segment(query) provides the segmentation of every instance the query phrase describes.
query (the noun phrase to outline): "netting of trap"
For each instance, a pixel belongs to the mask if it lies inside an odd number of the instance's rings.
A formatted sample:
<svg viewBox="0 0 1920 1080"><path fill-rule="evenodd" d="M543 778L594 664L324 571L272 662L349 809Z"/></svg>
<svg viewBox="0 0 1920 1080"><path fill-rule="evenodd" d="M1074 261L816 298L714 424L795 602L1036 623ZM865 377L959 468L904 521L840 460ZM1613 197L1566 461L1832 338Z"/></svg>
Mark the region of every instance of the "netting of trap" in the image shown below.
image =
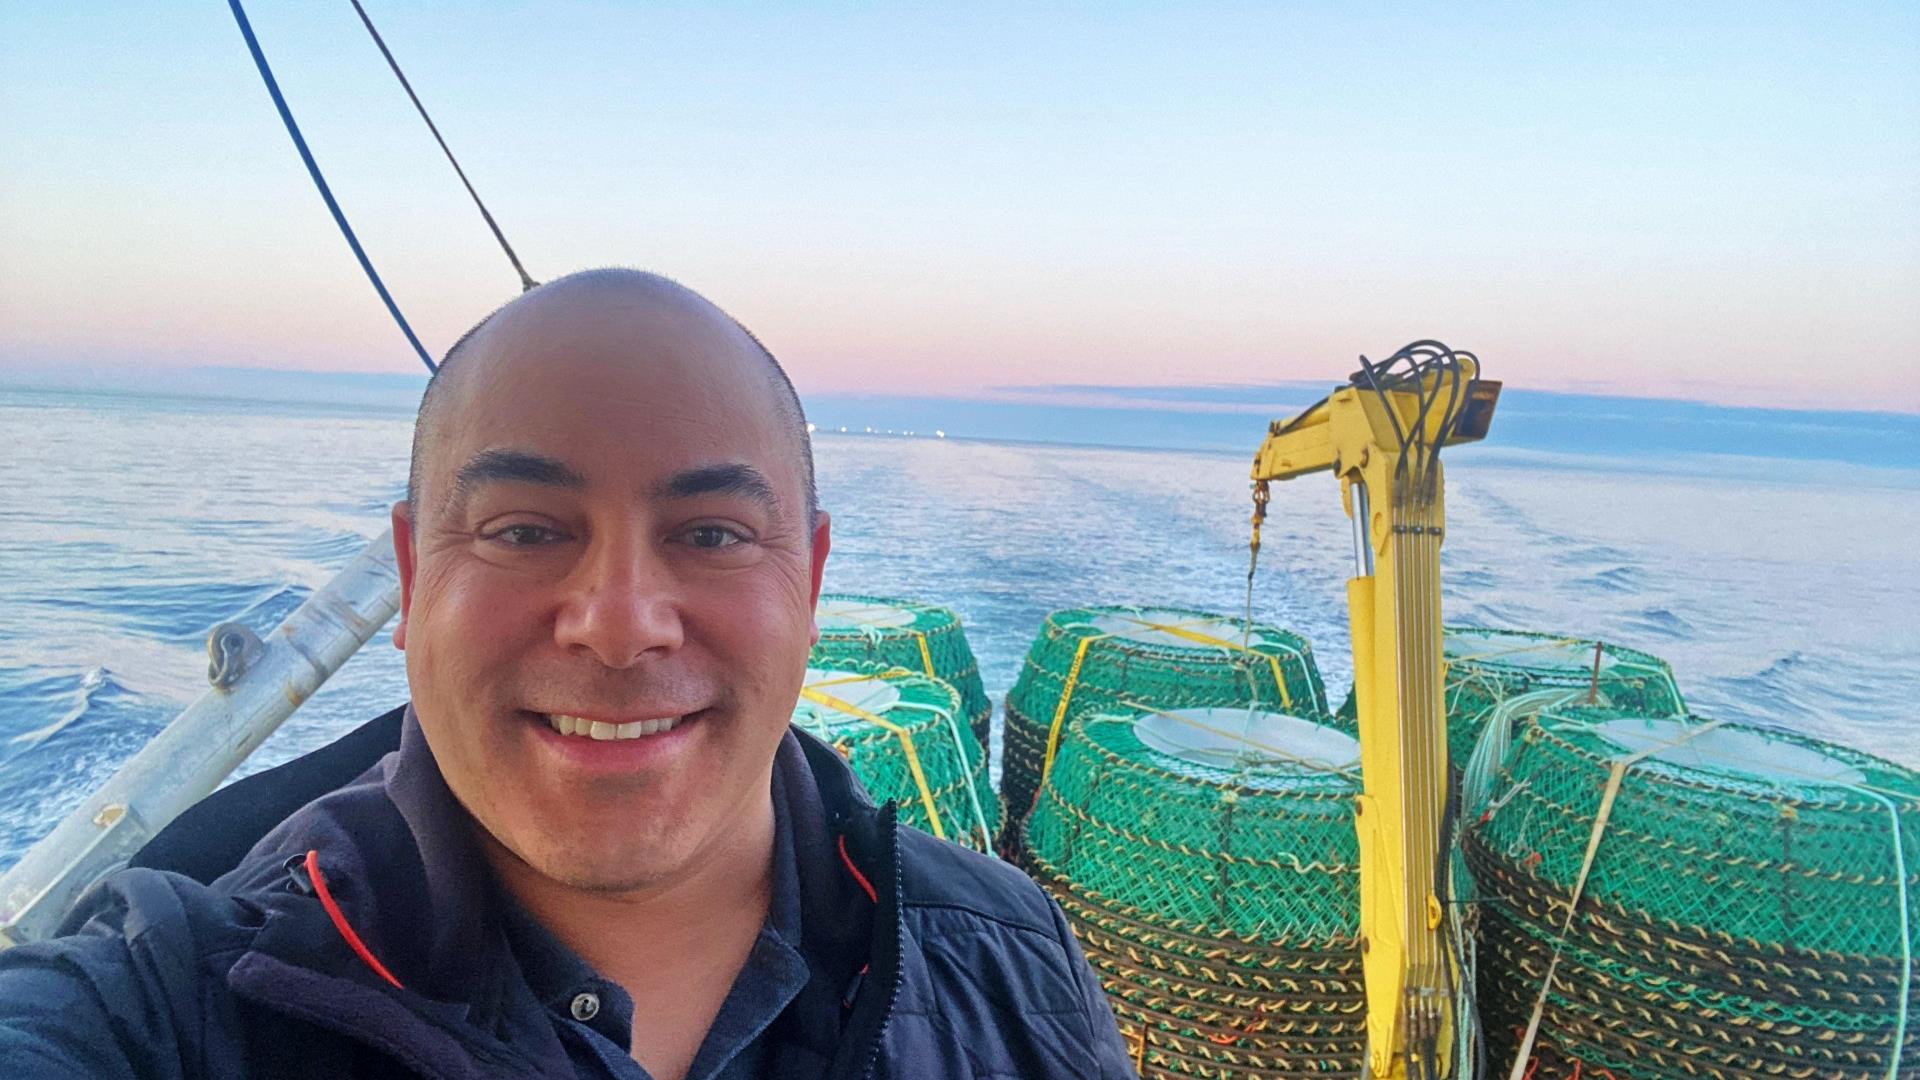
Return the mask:
<svg viewBox="0 0 1920 1080"><path fill-rule="evenodd" d="M1001 788L1008 809L1002 847L1010 851L1018 842L1017 824L1030 809L1063 732L1073 720L1100 713L1145 708L1171 710L1204 707L1253 707L1313 718L1325 718L1328 709L1319 673L1306 638L1284 629L1205 612L1171 608L1097 607L1056 611L1047 617L1007 698Z"/></svg>
<svg viewBox="0 0 1920 1080"><path fill-rule="evenodd" d="M1447 668L1445 684L1450 759L1456 768L1464 768L1483 730L1497 709L1519 697L1551 689L1580 690L1582 702L1633 711L1646 716L1682 716L1687 709L1667 662L1652 655L1620 645L1568 635L1507 629L1453 626L1444 629L1443 655ZM1336 714L1342 727L1355 724L1354 699L1351 692Z"/></svg>
<svg viewBox="0 0 1920 1080"><path fill-rule="evenodd" d="M980 746L988 748L992 706L959 617L949 608L902 599L848 594L822 594L815 614L821 635L809 661L816 666L831 666L844 661L876 663L917 671L950 683L960 692L962 711Z"/></svg>
<svg viewBox="0 0 1920 1080"><path fill-rule="evenodd" d="M1358 940L1360 871L1351 804L1360 790L1357 741L1313 719L1242 707L1201 707L1098 715L1071 722L1023 835L1022 862L1066 909L1089 959L1098 970L1144 1075L1238 1077L1356 1073L1365 1049L1364 992Z"/></svg>
<svg viewBox="0 0 1920 1080"><path fill-rule="evenodd" d="M1542 1051L1648 1080L1681 1070L1709 1077L1812 1075L1879 1079L1896 1075L1916 1051L1911 1015L1920 839L1904 824L1920 806L1920 775L1866 754L1789 732L1745 725L1561 704L1526 722L1502 767L1492 800L1465 836L1467 858L1483 899L1480 984L1489 1037L1497 1054L1520 1055L1515 1033L1537 1023Z"/></svg>
<svg viewBox="0 0 1920 1080"><path fill-rule="evenodd" d="M999 807L987 776L986 754L961 716L959 694L949 683L897 667L848 661L829 668L808 668L792 723L839 750L876 800L897 802L900 822L987 852L999 823Z"/></svg>

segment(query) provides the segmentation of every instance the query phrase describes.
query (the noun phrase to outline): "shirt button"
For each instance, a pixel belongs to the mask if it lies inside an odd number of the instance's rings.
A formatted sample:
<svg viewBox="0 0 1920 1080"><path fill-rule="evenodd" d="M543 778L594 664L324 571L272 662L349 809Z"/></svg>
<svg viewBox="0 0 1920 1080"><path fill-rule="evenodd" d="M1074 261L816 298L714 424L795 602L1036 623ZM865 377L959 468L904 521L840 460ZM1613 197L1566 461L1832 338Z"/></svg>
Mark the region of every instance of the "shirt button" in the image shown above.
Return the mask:
<svg viewBox="0 0 1920 1080"><path fill-rule="evenodd" d="M600 1002L597 994L589 992L583 992L573 997L570 1008L571 1014L576 1020L584 1022L592 1020L598 1013L600 1009Z"/></svg>

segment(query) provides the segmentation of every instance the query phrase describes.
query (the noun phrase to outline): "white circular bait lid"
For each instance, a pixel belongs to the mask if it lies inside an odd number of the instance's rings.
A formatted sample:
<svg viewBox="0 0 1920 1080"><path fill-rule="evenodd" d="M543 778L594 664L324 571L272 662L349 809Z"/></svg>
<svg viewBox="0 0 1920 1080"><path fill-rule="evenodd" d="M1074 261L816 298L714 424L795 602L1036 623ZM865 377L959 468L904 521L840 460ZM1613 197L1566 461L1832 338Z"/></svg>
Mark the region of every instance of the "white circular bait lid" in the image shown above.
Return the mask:
<svg viewBox="0 0 1920 1080"><path fill-rule="evenodd" d="M1594 642L1556 638L1500 630L1484 631L1475 630L1470 633L1447 633L1443 639L1443 655L1449 663L1466 662L1494 663L1540 671L1593 671L1596 648ZM1600 670L1604 672L1616 665L1615 656L1601 648L1600 653Z"/></svg>
<svg viewBox="0 0 1920 1080"><path fill-rule="evenodd" d="M803 686L870 714L885 715L901 698L899 690L887 681L878 677L840 670L809 668L805 673ZM794 715L796 720L806 720L831 725L861 718L838 707L803 696L796 703Z"/></svg>
<svg viewBox="0 0 1920 1080"><path fill-rule="evenodd" d="M1850 786L1864 783L1867 778L1857 768L1812 748L1784 740L1770 739L1755 731L1721 727L1688 736L1701 726L1674 719L1625 717L1594 724L1592 730L1627 754L1651 751L1647 757L1680 767L1737 774L1772 782Z"/></svg>
<svg viewBox="0 0 1920 1080"><path fill-rule="evenodd" d="M1149 609L1136 612L1107 612L1096 616L1091 623L1100 633L1153 645L1193 648L1206 648L1211 642L1197 639L1193 635L1234 646L1264 644L1270 639L1256 627L1248 638L1239 621L1173 611Z"/></svg>
<svg viewBox="0 0 1920 1080"><path fill-rule="evenodd" d="M816 620L822 630L841 629L867 626L885 628L895 628L912 625L916 617L913 611L892 605L848 598L822 597L817 606Z"/></svg>
<svg viewBox="0 0 1920 1080"><path fill-rule="evenodd" d="M1313 721L1287 714L1239 707L1210 707L1153 712L1135 721L1134 734L1149 748L1197 765L1230 769L1251 763L1295 766L1303 772L1348 770L1359 766L1361 744L1349 735Z"/></svg>

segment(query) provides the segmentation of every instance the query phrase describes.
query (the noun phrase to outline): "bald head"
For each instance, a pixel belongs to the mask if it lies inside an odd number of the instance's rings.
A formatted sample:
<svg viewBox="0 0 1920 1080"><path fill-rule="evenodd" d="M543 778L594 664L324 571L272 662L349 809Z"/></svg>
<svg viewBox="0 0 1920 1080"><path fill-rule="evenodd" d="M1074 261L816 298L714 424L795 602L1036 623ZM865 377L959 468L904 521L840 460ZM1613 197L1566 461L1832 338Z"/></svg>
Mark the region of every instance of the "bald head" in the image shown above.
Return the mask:
<svg viewBox="0 0 1920 1080"><path fill-rule="evenodd" d="M466 332L447 353L427 385L417 416L408 479L408 502L417 516L447 493L429 490L432 467L448 423L456 423L472 396L488 392L487 368L512 360L525 361L530 355L591 354L608 364L707 363L714 365L715 386L725 385L725 369L745 359L756 369L773 419L786 432L802 483L806 520L813 521L818 511L811 446L803 409L789 378L768 349L744 326L701 295L663 276L631 269L609 268L578 272L537 287L491 313Z"/></svg>

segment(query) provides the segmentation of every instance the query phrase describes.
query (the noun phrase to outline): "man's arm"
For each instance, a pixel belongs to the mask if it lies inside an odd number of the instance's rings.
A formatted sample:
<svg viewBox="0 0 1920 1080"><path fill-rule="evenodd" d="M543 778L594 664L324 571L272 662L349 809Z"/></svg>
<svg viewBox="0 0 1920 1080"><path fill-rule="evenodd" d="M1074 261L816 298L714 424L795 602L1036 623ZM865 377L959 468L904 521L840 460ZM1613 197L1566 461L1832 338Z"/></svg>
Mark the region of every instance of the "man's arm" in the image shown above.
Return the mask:
<svg viewBox="0 0 1920 1080"><path fill-rule="evenodd" d="M1125 1042L1121 1036L1106 993L1078 946L1076 937L1060 908L1049 898L1056 929L1072 966L1090 1033L1086 1076L1100 1080L1137 1080L1138 1075Z"/></svg>
<svg viewBox="0 0 1920 1080"><path fill-rule="evenodd" d="M123 937L84 935L0 951L0 1076L117 1080L158 1080L180 1076L180 1058L172 1021L157 1008L150 968Z"/></svg>
<svg viewBox="0 0 1920 1080"><path fill-rule="evenodd" d="M183 878L146 870L125 870L109 876L82 895L64 926L66 936L0 951L0 1077L98 1077L113 1080L175 1080L200 1069L198 1036L204 1026L201 959L181 888L192 885Z"/></svg>

